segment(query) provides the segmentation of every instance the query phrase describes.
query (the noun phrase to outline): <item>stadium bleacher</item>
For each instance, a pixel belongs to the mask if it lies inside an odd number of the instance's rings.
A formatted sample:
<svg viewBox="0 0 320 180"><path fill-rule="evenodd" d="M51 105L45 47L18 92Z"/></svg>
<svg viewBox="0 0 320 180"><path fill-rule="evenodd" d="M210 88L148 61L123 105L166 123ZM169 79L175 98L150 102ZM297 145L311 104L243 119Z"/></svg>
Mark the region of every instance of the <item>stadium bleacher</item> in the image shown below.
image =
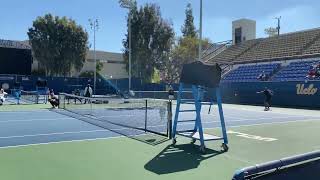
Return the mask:
<svg viewBox="0 0 320 180"><path fill-rule="evenodd" d="M246 41L237 45L233 45L224 51L219 54L218 54L212 58L211 56L211 60L208 56L207 58L211 61L228 64L228 63L232 63L232 61L245 52L254 46L258 43L259 43L259 39L255 40L252 40Z"/></svg>
<svg viewBox="0 0 320 180"><path fill-rule="evenodd" d="M289 65L285 67L278 73L273 77L273 81L302 81L307 79L306 77L313 64L318 63L320 62L320 59L309 59L311 60L293 62L289 64ZM312 79L315 80L320 80L320 77L316 77L318 78Z"/></svg>
<svg viewBox="0 0 320 180"><path fill-rule="evenodd" d="M206 54L205 60L211 63L218 63L223 66L225 65L230 66L224 75L223 82L253 82L262 81L257 77L263 73L268 77L262 80L265 81L273 81L277 82L282 81L293 81L316 80L320 80L320 77L310 79L306 77L310 70L312 65L320 62L320 28L284 34L277 36L267 38L263 38L245 41L235 45L231 45L223 51L219 53ZM211 58L207 56L212 55Z"/></svg>
<svg viewBox="0 0 320 180"><path fill-rule="evenodd" d="M314 29L284 34L278 36L245 41L239 44L233 45L228 48L222 52L218 54L214 54L209 58L208 58L210 62L214 62L228 64L236 63L255 62L263 62L267 60L292 59L305 58L311 55L320 55L320 28L316 28L318 29Z"/></svg>
<svg viewBox="0 0 320 180"><path fill-rule="evenodd" d="M320 29L315 29L317 30L312 30L300 32L291 33L273 37L266 38L247 52L241 56L236 59L239 60L244 61L253 59L257 60L272 59L279 58L292 57L302 55L304 49L308 49L308 45L316 39L319 39L320 35Z"/></svg>
<svg viewBox="0 0 320 180"><path fill-rule="evenodd" d="M205 61L209 61L210 59L210 57L214 56L221 53L222 52L232 45L232 41L224 41L222 42L214 43L209 46L210 47L205 50L204 51L202 57L203 55L203 60Z"/></svg>
<svg viewBox="0 0 320 180"><path fill-rule="evenodd" d="M314 41L311 46L303 51L303 54L310 55L319 54L320 44L320 39L318 39Z"/></svg>
<svg viewBox="0 0 320 180"><path fill-rule="evenodd" d="M237 68L231 71L223 78L223 82L245 82L262 81L258 79L259 74L264 74L268 77L267 78L266 80L273 76L273 75L280 67L280 63L273 63L271 64L266 64L248 65L244 65Z"/></svg>
<svg viewBox="0 0 320 180"><path fill-rule="evenodd" d="M287 65L281 65L281 63L264 64L250 65L242 65L232 70L226 74L223 78L223 82L254 82L259 81L258 76L263 73L267 75L267 81L293 81L316 80L320 80L320 77L315 77L317 78L310 79L306 77L314 64L318 64L320 62L320 58L313 58L311 59L304 59L292 62Z"/></svg>

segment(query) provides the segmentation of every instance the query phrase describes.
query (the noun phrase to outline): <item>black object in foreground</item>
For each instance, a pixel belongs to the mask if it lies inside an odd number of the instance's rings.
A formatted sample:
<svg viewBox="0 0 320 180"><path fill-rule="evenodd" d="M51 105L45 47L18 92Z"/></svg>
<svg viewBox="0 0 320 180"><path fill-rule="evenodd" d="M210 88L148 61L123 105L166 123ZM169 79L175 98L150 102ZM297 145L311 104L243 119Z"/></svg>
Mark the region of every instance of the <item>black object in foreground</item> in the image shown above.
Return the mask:
<svg viewBox="0 0 320 180"><path fill-rule="evenodd" d="M182 83L192 85L197 85L202 86L208 88L213 88L218 87L221 79L221 75L222 71L219 65L218 64L214 65L204 64L203 62L197 61L189 64L185 64L183 67L180 79L180 83Z"/></svg>
<svg viewBox="0 0 320 180"><path fill-rule="evenodd" d="M296 156L290 157L253 166L237 171L232 180L245 180L249 179L252 180L281 180L285 179L296 180L304 179L313 180L320 180L320 150Z"/></svg>

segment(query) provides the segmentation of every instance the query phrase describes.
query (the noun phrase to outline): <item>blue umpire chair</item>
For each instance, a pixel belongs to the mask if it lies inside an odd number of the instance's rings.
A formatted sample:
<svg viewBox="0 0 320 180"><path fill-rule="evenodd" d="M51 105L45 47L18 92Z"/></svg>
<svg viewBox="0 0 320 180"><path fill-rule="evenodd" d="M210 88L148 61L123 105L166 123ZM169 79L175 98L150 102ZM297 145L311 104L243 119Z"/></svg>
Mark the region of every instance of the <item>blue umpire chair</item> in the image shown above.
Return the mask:
<svg viewBox="0 0 320 180"><path fill-rule="evenodd" d="M205 151L205 141L213 141L222 140L223 142L221 146L223 149L223 151L228 151L228 141L226 129L223 112L221 96L219 85L221 78L221 68L217 65L211 65L205 64L202 62L199 61L188 64L185 64L181 73L179 89L177 99L177 103L175 116L173 124L172 136L173 140L173 146L177 141L177 135L187 137L192 139L192 144L199 140L201 145L199 150L204 153ZM216 97L216 104L218 107L222 133L222 137L206 134L204 133L202 124L201 113L202 105L210 105L210 109L213 104L213 98L208 102L204 102L204 94L207 88L212 88L216 92L212 95ZM196 118L191 120L189 119L183 119L179 118L179 113L189 113L194 111ZM177 130L179 125L185 123L189 123L194 121L194 128L187 130ZM183 92L187 91L189 90L192 92L193 98L189 98L187 99L183 97ZM193 104L195 109L181 109L181 104ZM191 89L185 88L187 87L191 87Z"/></svg>

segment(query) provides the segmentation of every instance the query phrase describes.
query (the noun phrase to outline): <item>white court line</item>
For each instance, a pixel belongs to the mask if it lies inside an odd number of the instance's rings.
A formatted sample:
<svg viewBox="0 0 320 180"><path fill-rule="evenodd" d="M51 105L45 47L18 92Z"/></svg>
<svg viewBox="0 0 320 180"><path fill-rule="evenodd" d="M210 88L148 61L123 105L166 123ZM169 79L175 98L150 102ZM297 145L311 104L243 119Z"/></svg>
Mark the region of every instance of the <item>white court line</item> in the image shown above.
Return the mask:
<svg viewBox="0 0 320 180"><path fill-rule="evenodd" d="M233 106L235 104L225 104L227 105L223 105L223 109L227 109L231 110L233 109L237 111L245 111L254 112L260 115L263 114L281 115L290 115L290 110L297 110L302 112L303 110L303 109L285 108L272 107L271 106L271 111L266 112L262 110L265 107L261 106L249 106L249 108L242 107L245 105L239 105L239 107L234 107L238 105ZM296 114L295 115L303 117L310 117L310 115ZM286 110L286 112L280 111L281 112L276 111L272 111L272 109L279 110ZM218 109L214 105L211 111L213 111L214 109ZM209 108L208 104L207 106L204 106L203 109L204 109ZM316 111L314 110L310 110L306 109L307 112L310 113L310 111ZM313 116L316 118L320 117L320 115L315 115L317 116ZM252 108L259 108L259 110L257 109L249 109ZM229 110L224 110L224 114L227 111ZM229 105L230 105L232 106L228 106ZM188 107L190 106L185 106ZM260 107L261 107L261 111L260 108ZM201 110L203 111L205 110Z"/></svg>
<svg viewBox="0 0 320 180"><path fill-rule="evenodd" d="M266 125L281 124L288 124L296 122L307 122L314 121L318 121L320 120L312 119L309 119L305 120L298 120L286 121L278 122L262 123L257 123L246 125L237 125L227 126L227 128L230 127L246 127L255 126ZM221 128L219 127L216 127L212 128L204 128L207 129L212 129Z"/></svg>
<svg viewBox="0 0 320 180"><path fill-rule="evenodd" d="M0 120L0 123L4 123L19 122L26 122L41 121L50 121L63 120L67 120L74 119L76 118L71 118L67 117L65 118L54 118L48 119L50 118L46 119L38 119L22 120L3 120L5 121Z"/></svg>
<svg viewBox="0 0 320 180"><path fill-rule="evenodd" d="M314 118L319 118L314 116L310 116L304 115L306 116L298 115L299 116L290 115L288 116L278 117L273 116L275 117L258 118L259 121L260 120L266 120L287 118L301 118L305 117ZM238 116L226 115L226 112L224 115L225 119L231 118L234 119L239 119L246 120L255 118L256 117L248 117ZM207 116L212 117L217 117L217 118L219 117L215 115L217 114L214 114L210 113L212 114L204 113L202 111L201 115L204 116L209 117ZM280 114L283 115L285 114ZM256 119L254 119L256 120L258 120Z"/></svg>
<svg viewBox="0 0 320 180"><path fill-rule="evenodd" d="M260 118L249 118L237 117L233 117L233 119L241 119L239 120L235 120L225 121L227 122L242 121L242 120L245 121L251 121L266 120L275 120L288 119L290 118L297 119L297 117L291 117L287 116L289 117L276 117ZM311 117L310 115L309 119L313 119L317 117Z"/></svg>
<svg viewBox="0 0 320 180"><path fill-rule="evenodd" d="M308 121L312 120L313 121L317 121L314 119L309 119L305 120L298 120L280 121L270 122L271 124L273 123L278 124L276 123L287 122L295 122L304 121ZM259 121L261 119L256 119L254 120L238 120L230 121L226 121L226 123L239 122L255 121ZM218 123L221 121L203 121L202 124L209 124ZM191 123L188 122L183 124L189 125L193 125L195 124L191 122ZM266 124L263 122L261 123L255 123L252 125L261 124ZM231 127L232 126L226 125L227 127ZM245 125L239 125L242 126L247 126ZM209 128L203 128L206 129L211 129Z"/></svg>
<svg viewBox="0 0 320 180"><path fill-rule="evenodd" d="M253 114L247 114L247 115L252 117L253 116L275 116L273 117L282 116L287 116L298 117L296 116L301 117L312 117L316 118L320 117L320 116L316 115L315 116L313 115L309 115L295 114L285 113L281 113L269 111L255 111L253 112L258 112L262 114L257 114L251 113ZM210 114L209 113L205 111L206 112L201 112L201 114L208 115L216 115L220 113L218 112L214 113L212 110ZM224 111L224 115L227 116L229 116L229 114L235 115L238 114L242 114L240 113L232 112L228 112ZM252 110L247 110L250 111Z"/></svg>
<svg viewBox="0 0 320 180"><path fill-rule="evenodd" d="M4 139L19 138L29 137L46 136L58 135L71 134L89 133L98 132L109 132L122 130L133 129L131 128L116 128L118 129L102 130L83 131L61 132L57 133L34 134L27 135L13 136L8 136L0 137L0 139ZM317 121L315 120L310 119L308 120L298 120L288 121L278 122L262 123L258 123L247 125L239 125L227 126L229 127L233 127L252 126L260 125L273 124L278 124L294 122L298 122L313 121ZM165 125L157 125L153 126L148 126L151 127L158 127L167 126ZM208 124L212 123L212 121L208 122L204 122L202 123ZM212 128L203 128L206 129L213 129L218 128L220 127L216 127ZM195 124L193 123L184 123L187 124ZM215 122L220 122L218 121L217 121ZM239 121L241 121L240 119Z"/></svg>
<svg viewBox="0 0 320 180"><path fill-rule="evenodd" d="M103 140L119 138L126 137L124 136L119 135L119 136L108 137L104 138L98 138L86 139L76 140L60 141L56 142L40 143L36 143L24 145L18 145L10 146L0 147L0 149L17 148L21 147L36 146L40 145L57 144L69 142L83 142L88 141ZM243 125L227 126L230 127L239 127L256 126L264 125L281 124L286 124L294 122L303 122L314 121L318 121L316 120L299 120L295 121L292 121L267 123L255 124L247 125ZM213 128L204 128L207 129L217 129L221 127L215 127ZM242 160L238 159L240 161L246 162L246 160ZM228 158L232 158L234 157L230 157ZM102 131L104 130L99 130ZM106 129L105 131L107 131ZM75 131L74 133L76 133Z"/></svg>
<svg viewBox="0 0 320 180"><path fill-rule="evenodd" d="M110 130L101 128L103 129L84 131L78 131L62 132L52 133L34 134L25 135L13 136L6 136L0 137L0 139L6 139L21 138L30 137L47 136L59 135L70 134L76 134L87 133L104 132L108 132L117 133L112 131L117 131L135 129L133 128L127 128L123 127L125 128L110 128ZM167 126L165 125L159 125L155 126L147 126L150 127L156 127ZM136 127L139 128L144 128L142 127ZM118 126L122 126L120 125L115 125Z"/></svg>
<svg viewBox="0 0 320 180"><path fill-rule="evenodd" d="M99 132L111 132L108 130L93 130L89 131L78 131L62 132L52 133L36 134L23 135L15 136L6 136L0 137L0 139L4 139L21 138L30 137L47 136L57 135L72 134L88 133Z"/></svg>
<svg viewBox="0 0 320 180"><path fill-rule="evenodd" d="M265 118L253 119L237 118L240 120L235 120L225 121L226 123L237 122L255 121L266 120L272 120L275 118ZM221 121L219 120L216 120L212 121L202 121L203 124L218 123ZM305 121L303 120L290 120L288 121L281 121L279 122L284 122L299 121ZM277 118L277 120L284 119L288 119L292 117L284 117L282 118ZM182 123L185 124L194 124L194 122L185 122L187 123ZM312 118L313 119L306 119L309 120L316 120ZM278 121L274 121L275 123Z"/></svg>
<svg viewBox="0 0 320 180"><path fill-rule="evenodd" d="M16 136L4 137L0 137L0 139L19 138L28 137L47 136L57 135L68 134L84 133L103 132L111 132L108 130L96 130L92 131L87 131L69 132L54 133L42 134L36 134L28 135ZM247 125L240 125L229 126L227 127L232 127L251 126L263 125L272 124L282 124L294 122L313 121L315 121L310 119L308 120L297 120L278 122L262 123L258 123ZM250 120L242 118L244 119L242 120L237 120L229 121L227 122L232 122L251 121L258 121L264 119L262 118L256 119L250 119ZM113 129L114 131L119 130L132 129L130 128L121 128L117 129ZM221 122L219 121L209 121L207 122L202 122L207 124L209 123L218 122ZM149 126L152 127L161 127L166 125L159 125L157 126ZM213 129L218 128L220 127L217 127L213 128L204 128L207 129ZM186 125L191 124L195 124L193 123L183 123ZM275 119L273 118L264 118L265 119ZM283 117L286 119L292 117ZM110 137L106 138L104 139L107 139L112 138ZM119 115L122 116L127 116L125 115ZM47 144L45 143L39 143L42 144ZM108 117L112 117L114 116L110 116ZM59 142L63 142L65 141L61 141ZM28 145L24 145L22 146L26 146ZM238 117L237 117L238 119L240 118ZM69 118L72 119L74 118ZM276 118L279 119L281 118ZM120 137L122 136L117 136ZM69 142L71 141L66 141ZM18 146L13 146L16 147ZM208 115L207 113L206 115ZM55 143L57 143L56 141Z"/></svg>
<svg viewBox="0 0 320 180"><path fill-rule="evenodd" d="M17 111L19 110L15 111L0 111L0 114L4 113L13 114L19 113L23 114L27 113L42 112L52 112L47 109L43 109L39 110L40 109L36 110L31 110L31 109L27 111L26 110L24 111Z"/></svg>
<svg viewBox="0 0 320 180"><path fill-rule="evenodd" d="M223 155L227 158L232 159L230 160L235 160L240 162L247 163L248 165L252 165L254 164L250 162L250 161L235 157L231 156L229 155L231 154L227 154L223 153L222 155Z"/></svg>
<svg viewBox="0 0 320 180"><path fill-rule="evenodd" d="M41 145L58 144L62 143L75 142L84 142L88 141L103 140L117 138L119 138L119 136L115 136L115 137L97 138L87 139L73 140L69 140L53 142L41 143L35 143L22 145L18 145L8 146L0 147L0 149L2 149L17 148L22 147L37 146ZM123 135L122 137L124 137Z"/></svg>
<svg viewBox="0 0 320 180"><path fill-rule="evenodd" d="M290 115L290 110L295 110L302 111L304 110L310 113L310 111L314 111L316 110L301 109L285 108L280 108L276 107L272 108L271 106L271 111L267 111L267 112L262 110L258 110L248 109L243 107L239 108L235 107L227 107L225 108L235 109L241 111L247 111L254 112L262 114L263 113L267 114L280 115ZM287 112L282 112L284 111L278 112L272 111L272 109L280 110L285 109L283 110L287 110ZM299 114L295 114L295 115L304 117L308 117L308 115ZM316 115L317 118L320 117L319 115ZM261 106L261 109L265 108Z"/></svg>
<svg viewBox="0 0 320 180"><path fill-rule="evenodd" d="M4 139L21 138L29 137L46 136L58 135L69 134L91 133L96 132L110 132L115 131L133 129L131 128L118 128L114 129L110 128L110 130L101 130L83 131L79 131L65 132L53 133L35 134L24 135L16 136L8 136L0 137L0 139ZM227 126L230 127L251 126L254 125L273 124L285 123L292 122L314 121L316 120L314 120L311 119L307 120L298 120L286 121L278 122L262 123L258 123L247 125L243 125ZM230 122L234 122L251 121L255 121L255 120L259 121L261 119L257 119L253 120L241 120L227 121ZM219 122L221 121L206 121L201 123L205 124L209 124ZM149 128L153 128L167 126L165 125L156 125L152 126L148 126ZM191 125L195 124L191 122L189 123L184 123L184 125ZM203 128L206 129L213 129L211 128ZM139 128L144 128L142 127L136 127ZM122 126L120 125L115 125L118 126ZM106 122L109 123L111 122Z"/></svg>
<svg viewBox="0 0 320 180"><path fill-rule="evenodd" d="M64 120L69 120L73 119L78 120L75 118L66 117L64 118L44 119L40 119L22 120L11 120L1 121L0 119L0 123L7 123L22 122L26 122L43 121L47 121ZM225 121L228 122L236 122L251 121L268 120L272 120L276 118L275 117L261 118L257 119L253 119L242 117L225 116L225 119L231 118L233 119L238 119L236 120ZM113 116L99 116L99 118L105 118L122 117L132 117L135 115L115 115ZM221 121L203 121L204 124L220 122ZM275 119L282 119L296 118L293 116L291 117L279 117ZM209 114L203 113L203 115L213 117L217 117L217 116ZM183 123L186 124L195 124L193 123ZM158 126L148 126L151 127L156 127ZM161 125L159 127L160 127L165 125Z"/></svg>
<svg viewBox="0 0 320 180"><path fill-rule="evenodd" d="M277 116L265 114L262 118L261 115L258 115L258 118L261 119L266 119L264 118L271 119L287 118L307 118L305 117L310 118L320 118L320 117L307 115L301 116L303 115L291 115L287 114L287 116L283 116L286 114L282 114L279 116ZM239 118L237 119L242 118L242 119L245 118L257 118L256 115L252 115L248 117L235 116L225 115L225 117L234 118ZM210 114L206 114L206 116L210 116Z"/></svg>
<svg viewBox="0 0 320 180"><path fill-rule="evenodd" d="M105 118L112 117L110 118L115 117L135 117L135 115L110 115L108 116L98 116L98 118Z"/></svg>
<svg viewBox="0 0 320 180"><path fill-rule="evenodd" d="M92 138L76 140L66 140L53 142L41 143L34 143L22 145L18 145L6 146L0 147L0 149L5 149L14 148L25 147L34 146L43 145L58 144L63 143L82 142L93 141L100 140L104 140L120 138L126 137L127 136L119 135L117 136L112 136L101 138ZM139 135L134 135L135 137L139 136L143 136L143 134Z"/></svg>

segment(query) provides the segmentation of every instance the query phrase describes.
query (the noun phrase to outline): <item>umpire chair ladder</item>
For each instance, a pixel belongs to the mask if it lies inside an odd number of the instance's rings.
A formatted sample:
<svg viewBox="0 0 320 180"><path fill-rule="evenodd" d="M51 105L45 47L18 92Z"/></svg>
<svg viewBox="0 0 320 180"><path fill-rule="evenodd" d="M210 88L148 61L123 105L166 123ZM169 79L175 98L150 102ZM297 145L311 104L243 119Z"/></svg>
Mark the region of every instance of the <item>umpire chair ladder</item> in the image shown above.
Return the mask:
<svg viewBox="0 0 320 180"><path fill-rule="evenodd" d="M183 136L192 139L192 143L195 143L198 139L200 142L200 151L204 153L205 151L205 141L215 141L222 140L223 142L221 146L224 151L228 151L229 147L228 146L228 140L225 123L222 105L221 95L219 86L214 87L213 90L214 94L212 95L216 97L216 104L218 108L220 121L221 125L222 137L206 134L203 131L202 121L201 114L202 105L213 105L213 98L209 102L203 102L205 90L207 87L195 84L186 84L180 81L179 88L177 98L177 102L174 120L173 124L172 135L173 140L172 144L175 145L177 141L177 135ZM179 118L180 113L188 113L195 112L196 118L193 120L189 120ZM183 125L185 123L189 123L194 121L194 128L189 130L177 131L179 125ZM184 99L183 92L189 90L184 87L191 85L191 89L193 98ZM181 104L193 104L195 109L181 109Z"/></svg>

